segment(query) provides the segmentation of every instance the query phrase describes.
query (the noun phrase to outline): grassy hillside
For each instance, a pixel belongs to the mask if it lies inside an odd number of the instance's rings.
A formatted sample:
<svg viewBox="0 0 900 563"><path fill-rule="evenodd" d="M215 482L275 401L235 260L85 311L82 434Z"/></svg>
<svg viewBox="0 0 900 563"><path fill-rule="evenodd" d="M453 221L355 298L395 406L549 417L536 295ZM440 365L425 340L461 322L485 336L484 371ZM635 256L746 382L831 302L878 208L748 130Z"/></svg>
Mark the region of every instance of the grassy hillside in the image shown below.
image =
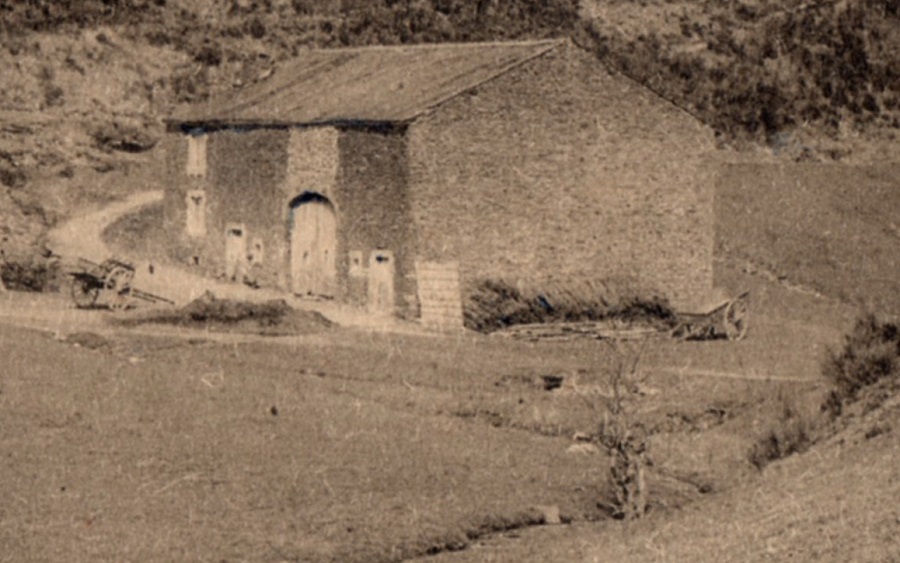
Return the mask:
<svg viewBox="0 0 900 563"><path fill-rule="evenodd" d="M900 166L888 164L877 166L850 166L832 163L738 164L725 169L717 184L717 254L729 265L818 292L864 309L900 314L900 257L896 251L900 242L900 192L898 185Z"/></svg>
<svg viewBox="0 0 900 563"><path fill-rule="evenodd" d="M477 41L569 36L613 67L680 105L716 129L725 144L770 149L790 159L838 160L872 145L883 153L893 147L900 122L900 0L821 1L723 0L549 0L377 0L0 0L0 68L5 86L0 91L0 205L9 210L0 221L6 256L36 254L46 228L78 206L111 196L105 185L116 184L116 190L143 189L158 174L144 173L149 180L135 179L135 174L159 160L151 151L162 133L160 121L176 104L201 100L215 93L248 85L269 75L282 62L311 47L454 41ZM99 181L96 175L125 175L119 182Z"/></svg>
<svg viewBox="0 0 900 563"><path fill-rule="evenodd" d="M896 427L900 416L900 407L895 399L883 408L864 416L846 430L807 452L766 469L761 479L720 495L713 495L678 512L653 516L642 522L603 527L589 525L539 529L515 539L499 539L475 549L428 558L429 563L454 563L540 561L679 561L733 563L782 561L871 562L897 561L900 556L895 499L900 492L900 481L896 477L896 453L900 440Z"/></svg>
<svg viewBox="0 0 900 563"><path fill-rule="evenodd" d="M781 147L794 142L791 132L810 128L831 135L900 127L900 5L896 0L831 1L708 0L700 2L653 2L635 19L632 1L591 1L588 28L598 44L600 53L615 67L685 107L728 137L748 137Z"/></svg>

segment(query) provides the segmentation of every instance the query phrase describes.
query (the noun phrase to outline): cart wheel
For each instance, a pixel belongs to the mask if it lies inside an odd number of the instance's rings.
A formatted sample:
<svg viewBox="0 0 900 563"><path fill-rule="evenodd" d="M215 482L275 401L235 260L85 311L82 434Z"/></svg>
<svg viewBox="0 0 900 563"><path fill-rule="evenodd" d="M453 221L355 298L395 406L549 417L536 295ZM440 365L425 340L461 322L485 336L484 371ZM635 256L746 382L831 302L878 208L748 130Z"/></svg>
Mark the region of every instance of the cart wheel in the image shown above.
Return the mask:
<svg viewBox="0 0 900 563"><path fill-rule="evenodd" d="M748 307L745 299L739 298L729 303L726 308L724 314L724 326L727 339L734 341L743 339L746 335L748 323Z"/></svg>
<svg viewBox="0 0 900 563"><path fill-rule="evenodd" d="M96 303L100 290L100 288L83 281L77 279L72 282L70 290L75 305L79 308L90 308Z"/></svg>
<svg viewBox="0 0 900 563"><path fill-rule="evenodd" d="M107 304L110 309L116 311L123 310L129 306L132 288L131 283L134 273L133 271L123 267L114 267L107 275L105 279L105 289L109 296L107 300Z"/></svg>

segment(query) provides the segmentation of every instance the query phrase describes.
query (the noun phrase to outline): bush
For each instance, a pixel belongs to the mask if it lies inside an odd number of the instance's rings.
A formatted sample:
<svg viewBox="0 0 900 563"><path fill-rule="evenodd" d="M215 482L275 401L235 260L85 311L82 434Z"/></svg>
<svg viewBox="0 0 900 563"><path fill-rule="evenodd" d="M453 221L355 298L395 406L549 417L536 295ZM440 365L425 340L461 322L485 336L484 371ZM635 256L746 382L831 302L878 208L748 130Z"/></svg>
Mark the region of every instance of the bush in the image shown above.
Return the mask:
<svg viewBox="0 0 900 563"><path fill-rule="evenodd" d="M185 65L175 69L171 78L172 91L176 102L181 103L194 103L206 100L210 95L210 82L208 73L202 65Z"/></svg>
<svg viewBox="0 0 900 563"><path fill-rule="evenodd" d="M178 309L170 309L152 310L145 314L130 318L124 318L117 321L121 326L134 326L150 323L164 324L215 331L240 332L272 336L307 334L317 333L332 327L333 323L317 311L295 310L285 301L281 299L258 302L218 298L210 292Z"/></svg>
<svg viewBox="0 0 900 563"><path fill-rule="evenodd" d="M465 326L470 329L486 333L517 324L560 322L595 321L612 319L661 323L671 327L674 323L674 313L667 301L659 296L649 296L604 282L589 282L545 283L537 287L520 288L506 280L486 279L478 283L469 294L464 307Z"/></svg>
<svg viewBox="0 0 900 563"><path fill-rule="evenodd" d="M4 260L0 266L0 278L7 289L12 290L38 292L58 291L60 285L59 281L61 276L59 263L42 257L32 257L28 258Z"/></svg>
<svg viewBox="0 0 900 563"><path fill-rule="evenodd" d="M220 299L208 294L191 302L181 309L181 313L194 322L236 323L245 320L254 320L265 326L277 323L294 310L283 300L272 300L260 303L227 299Z"/></svg>
<svg viewBox="0 0 900 563"><path fill-rule="evenodd" d="M265 25L257 16L248 22L247 31L249 35L256 39L261 39L266 36L267 30Z"/></svg>
<svg viewBox="0 0 900 563"><path fill-rule="evenodd" d="M761 469L772 462L807 450L815 441L813 436L814 424L802 415L789 403L785 403L778 421L761 439L752 446L748 456L749 460L757 469Z"/></svg>
<svg viewBox="0 0 900 563"><path fill-rule="evenodd" d="M858 319L851 332L847 335L842 349L836 352L832 351L823 366L823 374L835 386L823 408L834 416L840 415L843 405L857 399L860 391L864 388L883 381L896 384L900 370L900 329L896 323L879 320L873 313Z"/></svg>
<svg viewBox="0 0 900 563"><path fill-rule="evenodd" d="M157 143L157 139L140 127L119 122L104 122L92 127L90 134L98 148L109 151L120 151L132 153L138 153L145 152L153 148Z"/></svg>
<svg viewBox="0 0 900 563"><path fill-rule="evenodd" d="M0 165L0 185L12 188L19 188L23 186L27 183L27 175L21 169Z"/></svg>
<svg viewBox="0 0 900 563"><path fill-rule="evenodd" d="M218 66L222 63L223 57L223 50L220 44L216 42L201 45L194 55L194 61L205 66Z"/></svg>

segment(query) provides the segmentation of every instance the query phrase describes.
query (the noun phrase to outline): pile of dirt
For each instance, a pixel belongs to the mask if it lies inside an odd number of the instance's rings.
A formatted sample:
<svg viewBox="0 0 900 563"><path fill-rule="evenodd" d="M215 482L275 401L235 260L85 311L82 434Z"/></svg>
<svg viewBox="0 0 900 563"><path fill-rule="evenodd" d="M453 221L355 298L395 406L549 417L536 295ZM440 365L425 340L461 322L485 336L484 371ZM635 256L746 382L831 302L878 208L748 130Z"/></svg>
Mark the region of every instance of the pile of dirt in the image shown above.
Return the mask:
<svg viewBox="0 0 900 563"><path fill-rule="evenodd" d="M116 321L124 326L133 326L151 323L203 329L215 332L230 332L256 334L267 336L283 336L319 333L332 327L333 323L316 311L295 310L283 299L255 302L218 298L208 291L205 295L176 310L156 311Z"/></svg>

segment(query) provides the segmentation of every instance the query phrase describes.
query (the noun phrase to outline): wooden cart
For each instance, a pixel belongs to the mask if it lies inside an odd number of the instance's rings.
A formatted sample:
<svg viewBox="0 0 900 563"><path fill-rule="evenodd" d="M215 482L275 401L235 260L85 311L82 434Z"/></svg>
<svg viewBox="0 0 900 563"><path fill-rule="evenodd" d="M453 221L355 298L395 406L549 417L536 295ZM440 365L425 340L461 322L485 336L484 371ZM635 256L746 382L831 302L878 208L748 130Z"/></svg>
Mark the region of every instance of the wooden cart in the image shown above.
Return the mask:
<svg viewBox="0 0 900 563"><path fill-rule="evenodd" d="M735 297L720 301L698 312L677 312L677 323L672 332L673 337L685 340L702 340L724 338L734 341L743 339L746 335L749 321L749 290Z"/></svg>
<svg viewBox="0 0 900 563"><path fill-rule="evenodd" d="M112 258L99 264L80 258L75 269L66 273L72 277L71 296L76 306L80 308L91 308L104 305L111 310L117 311L127 309L133 302L133 298L154 302L174 303L168 299L139 290L132 286L135 270L134 266L127 262Z"/></svg>

